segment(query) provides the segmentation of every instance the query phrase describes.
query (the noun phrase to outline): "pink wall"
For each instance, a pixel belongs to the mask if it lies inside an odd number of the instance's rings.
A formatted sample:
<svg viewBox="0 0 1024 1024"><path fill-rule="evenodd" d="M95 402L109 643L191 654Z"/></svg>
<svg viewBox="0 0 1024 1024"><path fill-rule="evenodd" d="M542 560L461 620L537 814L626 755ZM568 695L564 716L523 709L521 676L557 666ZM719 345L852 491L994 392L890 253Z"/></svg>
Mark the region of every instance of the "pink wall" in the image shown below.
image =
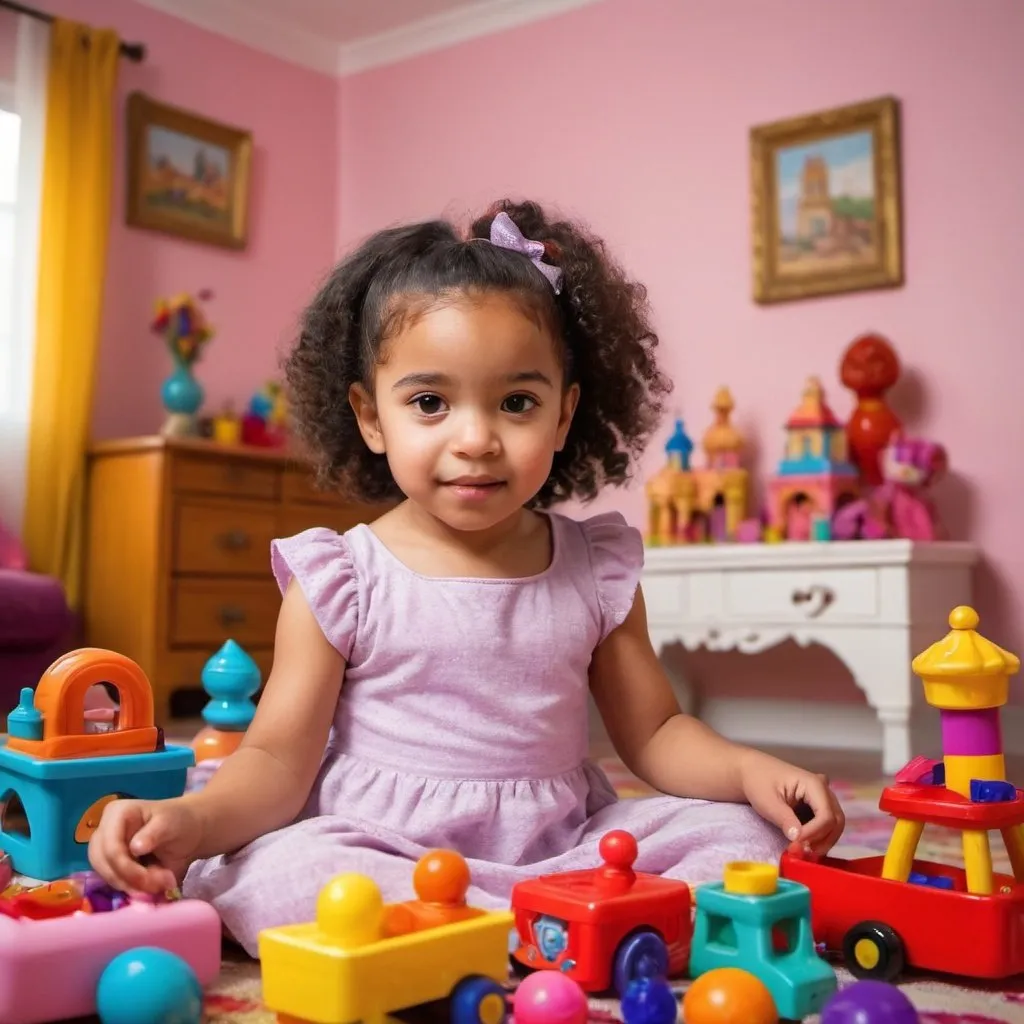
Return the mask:
<svg viewBox="0 0 1024 1024"><path fill-rule="evenodd" d="M858 333L873 328L891 336L908 368L896 401L911 428L945 441L957 473L940 495L953 534L980 542L989 561L979 576L979 603L986 632L1018 650L1024 648L1024 534L1020 527L1020 460L1009 445L1024 438L1019 278L1024 261L1024 205L1020 200L1019 168L1024 164L1024 124L1019 109L1024 90L1024 5L1015 0L969 5L956 0L863 0L852 14L828 13L818 0L789 0L782 6L751 0L608 0L571 13L345 80L342 84L340 226L343 248L373 229L401 219L474 209L505 192L541 198L587 219L650 289L667 367L676 381L675 405L702 431L716 386L728 382L736 398L740 423L753 437L758 470L767 472L781 452L781 423L797 400L806 374L821 374L838 412L850 405L835 376L841 348ZM761 308L750 299L748 128L755 124L891 93L903 101L906 287ZM643 520L640 486L601 498L599 508L618 507L638 526ZM660 438L644 468L660 464Z"/></svg>
<svg viewBox="0 0 1024 1024"><path fill-rule="evenodd" d="M148 51L145 63L120 62L119 144L94 430L101 437L154 432L163 420L158 389L171 364L158 339L147 331L153 303L158 296L210 287L216 293L207 310L217 332L196 372L206 388L208 405L217 408L226 397L236 397L240 404L277 369L277 347L287 340L296 315L329 265L334 254L337 192L337 85L332 78L291 65L128 0L42 0L47 10L91 24L116 28L123 40L144 42ZM124 226L123 98L134 90L253 132L255 145L248 250L238 253Z"/></svg>

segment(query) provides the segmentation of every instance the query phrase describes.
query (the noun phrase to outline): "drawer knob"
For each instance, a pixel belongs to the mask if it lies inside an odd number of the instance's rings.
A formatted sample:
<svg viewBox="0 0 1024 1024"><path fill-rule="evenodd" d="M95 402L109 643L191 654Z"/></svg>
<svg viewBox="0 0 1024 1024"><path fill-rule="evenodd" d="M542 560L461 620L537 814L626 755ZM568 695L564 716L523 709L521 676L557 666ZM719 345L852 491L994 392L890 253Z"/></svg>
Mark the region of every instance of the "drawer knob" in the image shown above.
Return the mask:
<svg viewBox="0 0 1024 1024"><path fill-rule="evenodd" d="M249 547L250 541L250 537L245 531L237 529L232 529L220 535L218 539L220 546L225 549L231 551L236 551L243 550Z"/></svg>
<svg viewBox="0 0 1024 1024"><path fill-rule="evenodd" d="M219 609L219 617L221 624L225 627L235 626L245 622L247 617L244 609L238 606L224 605Z"/></svg>
<svg viewBox="0 0 1024 1024"><path fill-rule="evenodd" d="M835 598L834 592L830 588L820 585L813 585L805 589L797 589L792 592L791 599L794 605L808 605L807 614L809 618L815 618L821 615L833 602Z"/></svg>

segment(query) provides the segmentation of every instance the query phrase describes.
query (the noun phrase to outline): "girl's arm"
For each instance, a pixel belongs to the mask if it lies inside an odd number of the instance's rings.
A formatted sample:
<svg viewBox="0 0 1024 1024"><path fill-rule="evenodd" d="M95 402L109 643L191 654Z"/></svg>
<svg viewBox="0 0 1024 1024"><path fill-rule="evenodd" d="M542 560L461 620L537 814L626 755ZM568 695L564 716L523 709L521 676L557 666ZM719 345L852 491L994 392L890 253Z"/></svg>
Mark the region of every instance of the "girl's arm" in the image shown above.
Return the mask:
<svg viewBox="0 0 1024 1024"><path fill-rule="evenodd" d="M724 738L698 720L681 712L675 695L649 637L644 597L638 586L632 609L622 624L608 635L593 655L590 672L590 687L612 742L627 767L654 788L671 795L725 802L749 802L763 817L775 823L787 837L823 853L839 839L844 825L844 815L824 776L814 774ZM796 808L805 803L814 815L803 825L797 816Z"/></svg>
<svg viewBox="0 0 1024 1024"><path fill-rule="evenodd" d="M304 806L320 767L341 687L346 662L325 637L297 583L292 579L287 586L277 622L273 666L254 718L238 750L225 760L202 790L181 798L193 808L202 823L202 841L196 859L234 851L257 837L289 824Z"/></svg>

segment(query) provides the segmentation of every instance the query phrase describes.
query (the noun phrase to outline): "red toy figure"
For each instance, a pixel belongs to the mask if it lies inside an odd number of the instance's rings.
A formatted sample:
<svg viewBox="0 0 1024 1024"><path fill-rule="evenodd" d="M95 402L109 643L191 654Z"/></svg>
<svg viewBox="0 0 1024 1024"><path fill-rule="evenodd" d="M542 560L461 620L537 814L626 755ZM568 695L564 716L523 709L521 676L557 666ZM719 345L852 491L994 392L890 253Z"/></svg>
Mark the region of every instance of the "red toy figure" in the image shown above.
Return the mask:
<svg viewBox="0 0 1024 1024"><path fill-rule="evenodd" d="M895 385L900 375L900 364L895 351L886 339L876 334L865 334L854 340L847 349L841 362L840 373L842 384L856 394L857 404L850 417L846 430L850 455L860 472L863 482L871 486L877 486L883 481L879 459L880 453L888 444L893 434L901 428L901 422L885 401L883 394Z"/></svg>

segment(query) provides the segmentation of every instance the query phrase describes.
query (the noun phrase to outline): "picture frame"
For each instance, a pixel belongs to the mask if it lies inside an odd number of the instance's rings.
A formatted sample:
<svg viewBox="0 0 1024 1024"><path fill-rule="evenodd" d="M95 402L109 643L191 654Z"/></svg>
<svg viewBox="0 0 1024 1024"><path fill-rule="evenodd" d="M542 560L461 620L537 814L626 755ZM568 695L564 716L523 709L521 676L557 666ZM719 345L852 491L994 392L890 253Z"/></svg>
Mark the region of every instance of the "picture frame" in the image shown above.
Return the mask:
<svg viewBox="0 0 1024 1024"><path fill-rule="evenodd" d="M896 287L903 283L901 175L899 101L891 95L871 100L761 125L750 130L752 221L753 298L763 304L877 288Z"/></svg>
<svg viewBox="0 0 1024 1024"><path fill-rule="evenodd" d="M247 243L250 178L253 142L251 133L157 101L141 92L133 92L127 100L127 135L126 224L152 230L198 242L243 250Z"/></svg>

